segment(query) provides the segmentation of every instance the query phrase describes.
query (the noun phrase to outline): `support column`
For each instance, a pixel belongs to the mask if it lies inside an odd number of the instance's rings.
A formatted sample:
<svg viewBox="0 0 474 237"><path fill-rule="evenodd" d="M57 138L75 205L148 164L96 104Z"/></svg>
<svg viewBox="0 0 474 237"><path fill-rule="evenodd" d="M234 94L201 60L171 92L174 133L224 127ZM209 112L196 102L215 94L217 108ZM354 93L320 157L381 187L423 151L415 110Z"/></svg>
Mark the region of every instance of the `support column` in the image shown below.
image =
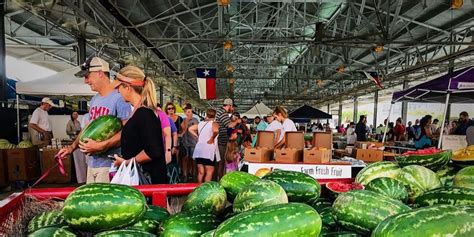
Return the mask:
<svg viewBox="0 0 474 237"><path fill-rule="evenodd" d="M6 101L7 99L7 85L6 66L6 58L5 37L5 30L4 21L5 15L6 1L2 0L0 3L1 4L0 9L0 101Z"/></svg>
<svg viewBox="0 0 474 237"><path fill-rule="evenodd" d="M163 86L159 86L159 101L162 106L163 104L163 100L164 100L163 96L164 98L163 91Z"/></svg>
<svg viewBox="0 0 474 237"><path fill-rule="evenodd" d="M407 124L407 116L408 102L402 102L402 120L404 124ZM408 81L404 81L403 84L403 90L407 89L408 87Z"/></svg>
<svg viewBox="0 0 474 237"><path fill-rule="evenodd" d="M355 97L354 99L353 106L353 122L356 123L357 123L358 119L357 117L358 111L358 103L357 99L359 98Z"/></svg>
<svg viewBox="0 0 474 237"><path fill-rule="evenodd" d="M339 117L338 121L338 125L341 126L343 121L342 122L342 118L343 120L342 115L343 117L342 112L342 101L339 101L338 114L338 119Z"/></svg>
<svg viewBox="0 0 474 237"><path fill-rule="evenodd" d="M373 125L375 129L377 126L377 119L378 109L379 95L379 91L377 91L379 90L375 91L374 96L374 110Z"/></svg>
<svg viewBox="0 0 474 237"><path fill-rule="evenodd" d="M328 104L327 107L327 113L330 114L331 114L330 109L330 104ZM328 125L329 127L329 120L328 118L326 122Z"/></svg>
<svg viewBox="0 0 474 237"><path fill-rule="evenodd" d="M86 60L87 55L86 54L86 41L85 37L84 37L80 36L82 37L77 38L77 57L78 65L79 65L83 64Z"/></svg>

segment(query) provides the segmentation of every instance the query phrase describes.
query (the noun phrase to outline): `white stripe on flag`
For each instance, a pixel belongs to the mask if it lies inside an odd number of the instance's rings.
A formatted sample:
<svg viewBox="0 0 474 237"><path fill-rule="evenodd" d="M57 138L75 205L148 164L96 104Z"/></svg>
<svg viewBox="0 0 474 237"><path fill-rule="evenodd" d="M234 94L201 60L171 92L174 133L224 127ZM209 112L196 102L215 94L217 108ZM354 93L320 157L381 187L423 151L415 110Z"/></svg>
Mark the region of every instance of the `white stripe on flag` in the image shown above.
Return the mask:
<svg viewBox="0 0 474 237"><path fill-rule="evenodd" d="M200 99L207 99L206 96L206 78L197 78L197 83Z"/></svg>

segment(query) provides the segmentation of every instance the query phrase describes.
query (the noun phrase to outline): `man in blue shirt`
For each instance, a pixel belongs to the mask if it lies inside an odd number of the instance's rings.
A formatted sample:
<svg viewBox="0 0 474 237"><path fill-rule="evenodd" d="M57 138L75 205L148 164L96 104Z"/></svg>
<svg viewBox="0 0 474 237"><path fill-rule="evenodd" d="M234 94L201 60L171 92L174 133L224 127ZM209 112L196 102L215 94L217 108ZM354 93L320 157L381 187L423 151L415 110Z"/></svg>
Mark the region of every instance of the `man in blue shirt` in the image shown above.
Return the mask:
<svg viewBox="0 0 474 237"><path fill-rule="evenodd" d="M85 77L84 82L92 88L90 89L99 93L91 99L89 113L89 123L100 116L109 115L114 115L121 119L123 124L129 117L131 113L131 107L122 97L114 87L109 78L109 64L104 60L98 57L94 57L87 60L81 67L81 71L74 75L78 77ZM82 152L92 156L88 162L87 177L86 183L109 183L109 170L113 162L107 155L120 154L120 132L107 140L99 142L89 139L84 142L79 142L79 135L71 146L60 150L59 155L62 157L71 154L78 146Z"/></svg>

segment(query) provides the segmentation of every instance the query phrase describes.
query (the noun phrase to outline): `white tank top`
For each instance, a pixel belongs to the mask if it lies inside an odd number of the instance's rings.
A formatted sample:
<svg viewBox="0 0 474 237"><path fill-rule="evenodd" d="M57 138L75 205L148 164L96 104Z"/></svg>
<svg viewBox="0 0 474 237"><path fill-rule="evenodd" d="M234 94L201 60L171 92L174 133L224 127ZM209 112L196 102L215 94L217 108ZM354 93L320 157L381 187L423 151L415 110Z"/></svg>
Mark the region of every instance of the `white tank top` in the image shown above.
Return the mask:
<svg viewBox="0 0 474 237"><path fill-rule="evenodd" d="M213 160L215 156L216 161L220 161L220 157L218 148L217 137L214 140L214 144L208 144L207 142L212 138L213 134L213 122L215 121L203 121L198 124L198 141L195 148L193 155L193 158L203 158Z"/></svg>

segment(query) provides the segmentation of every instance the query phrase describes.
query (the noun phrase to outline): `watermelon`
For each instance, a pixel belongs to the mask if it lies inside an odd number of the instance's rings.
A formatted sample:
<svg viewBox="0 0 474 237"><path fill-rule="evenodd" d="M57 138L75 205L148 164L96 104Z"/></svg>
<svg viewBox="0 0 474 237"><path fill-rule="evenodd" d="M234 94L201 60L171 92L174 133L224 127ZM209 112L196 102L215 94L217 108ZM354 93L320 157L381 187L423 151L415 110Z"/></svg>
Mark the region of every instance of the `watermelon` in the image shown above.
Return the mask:
<svg viewBox="0 0 474 237"><path fill-rule="evenodd" d="M381 161L383 162L376 162L369 165L364 168L357 174L355 182L365 185L371 181L372 180L379 177L385 177L394 178L398 175L400 171L400 167L395 163L386 161Z"/></svg>
<svg viewBox="0 0 474 237"><path fill-rule="evenodd" d="M403 183L395 179L384 177L380 177L382 178L377 178L368 183L365 187L365 189L379 193L391 198L402 201L402 202L406 202L408 198L408 192L406 188Z"/></svg>
<svg viewBox="0 0 474 237"><path fill-rule="evenodd" d="M238 214L221 223L214 234L214 237L229 237L252 236L267 237L274 236L285 237L308 236L318 236L321 230L322 221L319 215L313 208L306 204L300 203L288 203L286 204L280 204L252 209L252 210Z"/></svg>
<svg viewBox="0 0 474 237"><path fill-rule="evenodd" d="M150 206L142 217L135 223L127 228L128 229L140 230L145 231L151 233L157 233L160 224L169 217L169 214L167 210L163 208L155 206Z"/></svg>
<svg viewBox="0 0 474 237"><path fill-rule="evenodd" d="M363 235L368 235L381 221L390 216L410 210L410 207L397 200L392 199L375 192L367 190L354 190L349 192L339 194L333 205L335 219L338 224L347 229L354 231Z"/></svg>
<svg viewBox="0 0 474 237"><path fill-rule="evenodd" d="M317 212L320 214L320 215L322 222L323 225L331 228L335 228L337 226L333 212L334 212L332 207L327 207L325 208L324 208Z"/></svg>
<svg viewBox="0 0 474 237"><path fill-rule="evenodd" d="M410 165L402 168L402 170L399 175L396 179L402 182L407 188L409 197L409 201L413 202L416 198L425 192L429 190L435 189L441 187L442 185L437 175L431 170L422 166L416 165Z"/></svg>
<svg viewBox="0 0 474 237"><path fill-rule="evenodd" d="M459 206L460 205L474 205L474 189L458 187L443 187L436 189L425 192L424 194L418 197L415 201L418 205L423 206L429 206L441 204L446 204Z"/></svg>
<svg viewBox="0 0 474 237"><path fill-rule="evenodd" d="M305 203L314 198L319 198L321 190L321 187L318 181L309 175L301 172L291 171L278 170L275 170L261 178L267 180L273 181L280 185L285 191L288 197L288 202L301 202Z"/></svg>
<svg viewBox="0 0 474 237"><path fill-rule="evenodd" d="M104 141L110 138L120 131L122 127L122 122L118 117L111 115L105 115L97 118L88 124L88 125L81 133L80 137L80 141L84 142L86 138L92 139L92 140L100 142L100 141Z"/></svg>
<svg viewBox="0 0 474 237"><path fill-rule="evenodd" d="M137 230L126 229L122 230L114 230L102 232L95 235L93 236L96 237L155 237L156 235L145 231Z"/></svg>
<svg viewBox="0 0 474 237"><path fill-rule="evenodd" d="M198 187L190 194L188 196L183 206L183 211L194 211L218 214L224 210L227 198L225 190L220 184L214 181L210 181L202 184Z"/></svg>
<svg viewBox="0 0 474 237"><path fill-rule="evenodd" d="M213 237L215 232L215 230L210 230L212 231L209 231L201 235L200 237Z"/></svg>
<svg viewBox="0 0 474 237"><path fill-rule="evenodd" d="M358 234L353 232L347 231L341 231L339 232L332 232L321 234L320 237L360 237L362 236Z"/></svg>
<svg viewBox="0 0 474 237"><path fill-rule="evenodd" d="M17 148L29 148L33 147L33 145L31 141L27 140L23 141L21 141L17 146Z"/></svg>
<svg viewBox="0 0 474 237"><path fill-rule="evenodd" d="M231 172L224 175L219 182L220 184L225 190L226 191L228 200L232 203L240 190L250 184L260 179L258 177L254 175L253 175L246 172L236 171L232 172Z"/></svg>
<svg viewBox="0 0 474 237"><path fill-rule="evenodd" d="M94 232L123 227L131 224L139 220L142 215L146 212L146 203L145 198L141 192L134 188L126 185L101 183L93 183L84 185L74 190L64 201L63 214L67 223L72 227L76 229Z"/></svg>
<svg viewBox="0 0 474 237"><path fill-rule="evenodd" d="M439 150L435 149L437 150L433 150L432 149L433 153L429 153L413 154L408 155L396 156L395 158L399 165L402 167L410 165L420 165L435 171L447 165L450 160L451 160L452 154L451 150L443 151Z"/></svg>
<svg viewBox="0 0 474 237"><path fill-rule="evenodd" d="M207 232L215 229L219 224L214 214L206 213L181 212L169 218L163 222L160 228L161 232L160 237L199 237L203 234Z"/></svg>
<svg viewBox="0 0 474 237"><path fill-rule="evenodd" d="M326 184L326 188L332 192L336 194L347 192L353 190L361 190L365 188L363 185L356 183L349 183L333 182L329 182L327 183Z"/></svg>
<svg viewBox="0 0 474 237"><path fill-rule="evenodd" d="M42 228L35 231L27 235L29 237L76 237L77 235L65 229L57 227L45 227L47 228Z"/></svg>
<svg viewBox="0 0 474 237"><path fill-rule="evenodd" d="M309 202L307 204L313 207L318 213L323 209L327 207L332 207L332 203L328 200L330 199L322 198L318 198L320 199L313 199Z"/></svg>
<svg viewBox="0 0 474 237"><path fill-rule="evenodd" d="M35 216L28 224L28 233L30 233L34 232L39 229L47 227L60 227L67 226L67 224L64 218L64 217L60 211L53 211L49 212L44 212L40 214Z"/></svg>
<svg viewBox="0 0 474 237"><path fill-rule="evenodd" d="M453 183L454 186L459 187L471 188L474 189L474 166L470 166L462 169L454 176Z"/></svg>
<svg viewBox="0 0 474 237"><path fill-rule="evenodd" d="M429 207L416 209L389 217L380 223L375 229L372 234L372 237L389 237L412 236L422 236L426 237L445 236L450 236L467 237L474 236L474 230L473 226L474 220L474 207L470 206L437 205Z"/></svg>
<svg viewBox="0 0 474 237"><path fill-rule="evenodd" d="M288 198L284 190L281 186L274 182L269 180L259 180L244 188L239 192L234 201L233 208L234 212L238 213L250 210L259 207L275 205L275 204L288 203Z"/></svg>
<svg viewBox="0 0 474 237"><path fill-rule="evenodd" d="M436 172L437 175L441 182L443 186L453 186L453 179L456 173L457 173L457 169L451 166L446 166Z"/></svg>

